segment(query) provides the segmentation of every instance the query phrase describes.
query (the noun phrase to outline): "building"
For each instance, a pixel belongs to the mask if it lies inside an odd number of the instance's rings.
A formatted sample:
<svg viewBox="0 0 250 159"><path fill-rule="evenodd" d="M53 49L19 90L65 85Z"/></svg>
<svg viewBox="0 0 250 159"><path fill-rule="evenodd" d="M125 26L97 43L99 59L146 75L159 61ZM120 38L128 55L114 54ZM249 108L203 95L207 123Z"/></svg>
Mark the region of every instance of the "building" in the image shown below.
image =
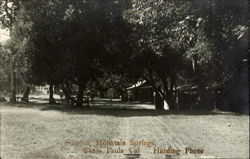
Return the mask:
<svg viewBox="0 0 250 159"><path fill-rule="evenodd" d="M128 100L131 101L133 101L148 102L152 103L154 102L154 98L153 94L154 92L152 87L148 82L144 81L141 82L139 82L134 85L131 85L133 86L127 88Z"/></svg>
<svg viewBox="0 0 250 159"><path fill-rule="evenodd" d="M49 85L44 85L46 86L36 86L35 88L35 92L38 94L49 94Z"/></svg>

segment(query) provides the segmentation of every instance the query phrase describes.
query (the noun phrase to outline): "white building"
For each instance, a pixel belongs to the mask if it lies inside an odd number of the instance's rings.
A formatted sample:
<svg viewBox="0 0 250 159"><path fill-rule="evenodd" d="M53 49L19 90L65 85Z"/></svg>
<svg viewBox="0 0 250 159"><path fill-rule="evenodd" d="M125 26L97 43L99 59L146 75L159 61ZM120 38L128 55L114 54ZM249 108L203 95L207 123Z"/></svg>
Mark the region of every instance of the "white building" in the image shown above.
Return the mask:
<svg viewBox="0 0 250 159"><path fill-rule="evenodd" d="M44 85L46 86L36 86L35 88L35 92L38 93L45 94L49 94L49 85Z"/></svg>

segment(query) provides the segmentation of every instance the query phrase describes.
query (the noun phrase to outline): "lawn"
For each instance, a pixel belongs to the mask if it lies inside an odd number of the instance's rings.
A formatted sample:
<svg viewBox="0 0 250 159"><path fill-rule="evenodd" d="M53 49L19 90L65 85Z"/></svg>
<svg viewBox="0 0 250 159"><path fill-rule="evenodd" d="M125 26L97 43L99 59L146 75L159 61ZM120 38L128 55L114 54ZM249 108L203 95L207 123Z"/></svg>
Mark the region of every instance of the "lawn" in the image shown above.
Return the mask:
<svg viewBox="0 0 250 159"><path fill-rule="evenodd" d="M125 158L124 154L133 153L141 153L140 158L150 159L157 158L165 159L165 153L160 153L160 149L171 150L167 153L179 158L249 158L249 116L229 113L197 112L176 112L158 111L152 110L152 105L134 104L129 104L118 102L98 101L88 109L74 109L61 105L51 105L44 103L40 104L36 103L10 105L7 103L0 103L1 109L1 155L2 159L38 159L42 158L59 159L78 159L87 158L94 159ZM103 145L97 145L96 140L103 141ZM185 152L188 147L193 151ZM192 152L197 152L199 148L199 154L189 153ZM180 155L176 154L180 149Z"/></svg>

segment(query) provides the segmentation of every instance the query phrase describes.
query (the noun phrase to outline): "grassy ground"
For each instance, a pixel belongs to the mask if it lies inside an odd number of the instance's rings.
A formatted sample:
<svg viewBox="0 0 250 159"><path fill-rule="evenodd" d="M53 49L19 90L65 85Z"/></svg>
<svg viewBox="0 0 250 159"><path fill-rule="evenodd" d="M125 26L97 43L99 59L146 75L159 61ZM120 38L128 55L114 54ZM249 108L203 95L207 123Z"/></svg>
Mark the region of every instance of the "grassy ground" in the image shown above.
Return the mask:
<svg viewBox="0 0 250 159"><path fill-rule="evenodd" d="M235 114L226 113L198 112L175 112L159 111L151 110L153 105L133 104L125 104L118 102L110 103L106 101L100 101L92 105L90 109L73 109L66 106L58 105L41 104L35 103L10 105L7 103L0 103L1 109L1 155L2 159L38 159L42 158L59 159L75 159L88 158L93 159L124 158L124 153L129 153L130 141L140 141L155 143L151 148L144 145L140 146L140 158L165 158L163 154L154 154L154 147L165 148L171 147L176 150L181 150L181 155L176 157L185 158L249 158L249 133L249 116L243 116ZM96 146L96 140L119 141L125 141L127 145L119 147L125 151L122 153L106 153L107 146ZM194 155L185 153L185 147L189 147L204 150L203 154ZM84 148L101 149L103 153L84 153ZM83 141L80 145L76 145L76 141ZM109 146L113 149L118 148L118 146Z"/></svg>

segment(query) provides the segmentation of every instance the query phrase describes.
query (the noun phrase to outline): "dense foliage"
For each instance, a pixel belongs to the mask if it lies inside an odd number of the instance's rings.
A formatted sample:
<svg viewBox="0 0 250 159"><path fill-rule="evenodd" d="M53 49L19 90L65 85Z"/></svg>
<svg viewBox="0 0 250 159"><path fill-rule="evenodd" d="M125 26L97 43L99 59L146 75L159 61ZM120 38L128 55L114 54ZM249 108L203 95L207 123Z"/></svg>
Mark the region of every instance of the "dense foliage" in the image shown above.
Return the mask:
<svg viewBox="0 0 250 159"><path fill-rule="evenodd" d="M48 0L12 1L6 0L1 3L1 25L11 29L12 43L12 53L19 59L17 64L19 71L26 83L38 85L45 84L60 85L66 97L70 98L72 85L77 85L77 104L81 106L83 99L83 92L87 87L92 86L103 91L110 87L117 89L122 96L126 91L126 87L139 80L145 80L151 84L157 96L168 103L171 109L177 109L176 100L176 92L178 87L186 84L197 85L199 104L204 106L211 105L212 96L211 91L216 87L225 88L226 99L233 95L235 84L242 79L235 79L246 67L244 61L247 56L247 8L246 1L241 2L217 0L198 1L152 0L133 0L129 1L121 0L85 0L81 1L63 0ZM156 109L163 109L163 102L156 103Z"/></svg>

